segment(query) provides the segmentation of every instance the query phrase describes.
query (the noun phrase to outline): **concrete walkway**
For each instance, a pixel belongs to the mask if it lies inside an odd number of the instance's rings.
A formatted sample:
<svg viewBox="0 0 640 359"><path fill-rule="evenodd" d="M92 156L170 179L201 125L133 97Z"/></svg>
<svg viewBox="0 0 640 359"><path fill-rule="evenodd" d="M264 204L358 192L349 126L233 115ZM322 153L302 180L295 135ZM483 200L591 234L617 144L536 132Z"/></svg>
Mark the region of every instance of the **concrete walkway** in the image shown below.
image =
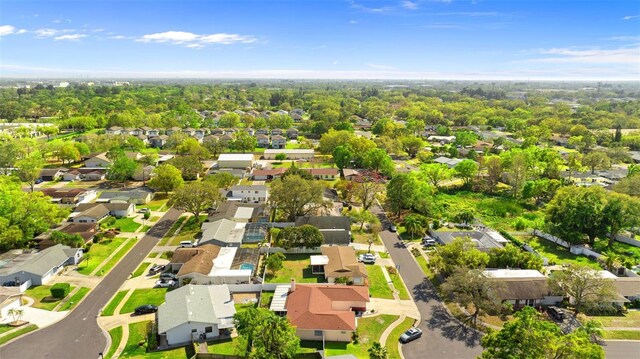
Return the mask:
<svg viewBox="0 0 640 359"><path fill-rule="evenodd" d="M122 328L122 336L119 344L115 351L113 356L112 358L118 358L125 348L128 340L129 334L129 326L127 325L123 325Z"/></svg>
<svg viewBox="0 0 640 359"><path fill-rule="evenodd" d="M401 315L398 319L385 329L381 336L379 341L382 346L386 346L386 343L389 336L394 329L404 321L407 317L406 315Z"/></svg>
<svg viewBox="0 0 640 359"><path fill-rule="evenodd" d="M21 320L27 321L38 326L39 329L44 328L53 324L61 320L66 317L69 311L65 311L57 312L34 308L32 307L23 305L16 308L24 311ZM12 321L12 317L8 316L2 319L0 323L7 323Z"/></svg>
<svg viewBox="0 0 640 359"><path fill-rule="evenodd" d="M369 246L368 244L356 243L351 243L350 246L352 247L356 250L362 250L367 251L369 250ZM372 246L371 244L371 251L374 252L386 252L386 247L383 245L377 245L373 244Z"/></svg>

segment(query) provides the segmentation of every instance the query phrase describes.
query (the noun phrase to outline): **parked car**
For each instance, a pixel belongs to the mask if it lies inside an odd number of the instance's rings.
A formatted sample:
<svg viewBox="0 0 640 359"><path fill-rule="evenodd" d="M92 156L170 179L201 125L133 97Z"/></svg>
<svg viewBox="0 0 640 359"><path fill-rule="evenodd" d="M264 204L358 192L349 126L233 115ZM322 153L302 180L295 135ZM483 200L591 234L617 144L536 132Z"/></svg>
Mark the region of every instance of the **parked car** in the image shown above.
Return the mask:
<svg viewBox="0 0 640 359"><path fill-rule="evenodd" d="M3 283L2 286L9 287L19 286L19 283L15 281L7 281Z"/></svg>
<svg viewBox="0 0 640 359"><path fill-rule="evenodd" d="M550 317L555 320L558 321L562 322L565 318L565 314L563 310L557 307L553 306L547 308L547 311Z"/></svg>
<svg viewBox="0 0 640 359"><path fill-rule="evenodd" d="M156 312L157 310L157 306L148 304L146 305L142 305L136 308L135 309L134 313L137 315L147 314Z"/></svg>
<svg viewBox="0 0 640 359"><path fill-rule="evenodd" d="M160 277L161 280L177 280L177 276L174 274L170 272L165 272L161 274Z"/></svg>
<svg viewBox="0 0 640 359"><path fill-rule="evenodd" d="M433 239L423 239L422 244L425 246L436 246L437 244L437 242Z"/></svg>
<svg viewBox="0 0 640 359"><path fill-rule="evenodd" d="M148 208L142 208L137 212L142 213L150 213L150 209Z"/></svg>
<svg viewBox="0 0 640 359"><path fill-rule="evenodd" d="M397 232L397 228L396 226L392 224L391 226L390 224L389 231L392 232Z"/></svg>
<svg viewBox="0 0 640 359"><path fill-rule="evenodd" d="M190 241L181 241L179 247L180 248L190 248L195 247L194 243L193 243Z"/></svg>
<svg viewBox="0 0 640 359"><path fill-rule="evenodd" d="M400 341L403 343L407 343L421 337L422 333L422 330L418 328L413 327L408 330L400 336Z"/></svg>
<svg viewBox="0 0 640 359"><path fill-rule="evenodd" d="M367 264L374 264L376 260L376 256L370 253L365 253L367 254L362 254L358 257L358 261Z"/></svg>
<svg viewBox="0 0 640 359"><path fill-rule="evenodd" d="M165 269L165 266L163 265L153 265L149 270L149 274L152 275L154 275L161 272Z"/></svg>
<svg viewBox="0 0 640 359"><path fill-rule="evenodd" d="M161 288L168 288L173 287L176 285L176 281L172 280L169 280L161 279L157 281L156 280L155 286Z"/></svg>

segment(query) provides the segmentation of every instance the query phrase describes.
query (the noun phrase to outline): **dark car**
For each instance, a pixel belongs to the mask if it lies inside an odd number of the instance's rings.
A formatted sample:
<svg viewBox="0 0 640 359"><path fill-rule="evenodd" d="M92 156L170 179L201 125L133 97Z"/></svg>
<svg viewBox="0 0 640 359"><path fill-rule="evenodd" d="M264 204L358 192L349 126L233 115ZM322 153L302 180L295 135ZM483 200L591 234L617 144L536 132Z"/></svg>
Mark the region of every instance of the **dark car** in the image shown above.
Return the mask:
<svg viewBox="0 0 640 359"><path fill-rule="evenodd" d="M392 232L397 232L397 228L396 226L392 224L391 226L390 224L389 231Z"/></svg>
<svg viewBox="0 0 640 359"><path fill-rule="evenodd" d="M135 314L138 315L153 313L155 313L157 310L157 306L148 304L147 305L143 305L136 308L135 310Z"/></svg>
<svg viewBox="0 0 640 359"><path fill-rule="evenodd" d="M403 343L407 343L421 337L422 333L422 330L418 328L413 327L408 330L400 336L400 341Z"/></svg>
<svg viewBox="0 0 640 359"><path fill-rule="evenodd" d="M8 287L20 286L19 285L19 283L15 281L7 281L3 283L3 286Z"/></svg>
<svg viewBox="0 0 640 359"><path fill-rule="evenodd" d="M152 275L154 275L161 272L165 269L165 266L163 265L153 265L149 270L149 274Z"/></svg>
<svg viewBox="0 0 640 359"><path fill-rule="evenodd" d="M560 322L564 320L565 316L565 314L563 310L557 307L553 306L550 307L546 309L550 317L555 320Z"/></svg>

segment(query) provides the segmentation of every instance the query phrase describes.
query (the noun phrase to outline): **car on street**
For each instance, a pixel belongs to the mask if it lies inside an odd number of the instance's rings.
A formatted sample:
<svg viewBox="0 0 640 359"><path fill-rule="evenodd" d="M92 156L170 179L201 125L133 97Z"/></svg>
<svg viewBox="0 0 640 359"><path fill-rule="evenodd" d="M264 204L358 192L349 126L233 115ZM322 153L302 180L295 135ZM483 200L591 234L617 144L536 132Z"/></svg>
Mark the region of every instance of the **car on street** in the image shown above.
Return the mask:
<svg viewBox="0 0 640 359"><path fill-rule="evenodd" d="M165 266L163 265L153 265L149 270L149 274L152 275L154 275L161 272L165 269Z"/></svg>
<svg viewBox="0 0 640 359"><path fill-rule="evenodd" d="M559 308L554 306L551 306L547 308L547 312L551 318L557 321L561 322L565 319L565 314L563 310Z"/></svg>
<svg viewBox="0 0 640 359"><path fill-rule="evenodd" d="M365 253L367 254L362 254L358 257L358 261L367 264L374 264L376 260L376 256L370 253Z"/></svg>
<svg viewBox="0 0 640 359"><path fill-rule="evenodd" d="M147 304L146 305L142 305L134 309L136 310L133 312L137 315L147 314L156 312L157 310L157 306L153 305Z"/></svg>
<svg viewBox="0 0 640 359"><path fill-rule="evenodd" d="M175 286L176 285L176 281L172 280L167 280L161 279L155 282L155 286L159 288L170 288Z"/></svg>
<svg viewBox="0 0 640 359"><path fill-rule="evenodd" d="M177 276L174 274L170 272L165 272L161 274L160 277L161 280L177 280Z"/></svg>
<svg viewBox="0 0 640 359"><path fill-rule="evenodd" d="M405 332L400 336L400 342L405 343L407 343L421 337L422 333L422 330L418 328L412 327L414 328L411 328Z"/></svg>
<svg viewBox="0 0 640 359"><path fill-rule="evenodd" d="M392 232L397 232L397 228L396 226L392 224L391 226L390 224L389 231Z"/></svg>

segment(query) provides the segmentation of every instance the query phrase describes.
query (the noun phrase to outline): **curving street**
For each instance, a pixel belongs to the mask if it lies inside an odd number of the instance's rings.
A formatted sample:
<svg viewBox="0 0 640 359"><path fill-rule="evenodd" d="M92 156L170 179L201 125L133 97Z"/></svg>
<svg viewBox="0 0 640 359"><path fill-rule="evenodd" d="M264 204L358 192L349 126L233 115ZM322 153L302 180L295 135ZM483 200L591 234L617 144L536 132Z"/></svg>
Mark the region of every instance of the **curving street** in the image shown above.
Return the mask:
<svg viewBox="0 0 640 359"><path fill-rule="evenodd" d="M43 329L32 332L0 348L0 358L5 359L42 358L54 359L73 358L82 358L95 359L106 350L107 338L95 319L99 316L101 310L129 276L138 266L151 250L170 228L182 212L171 208L112 270L101 282L69 315L59 322Z"/></svg>

